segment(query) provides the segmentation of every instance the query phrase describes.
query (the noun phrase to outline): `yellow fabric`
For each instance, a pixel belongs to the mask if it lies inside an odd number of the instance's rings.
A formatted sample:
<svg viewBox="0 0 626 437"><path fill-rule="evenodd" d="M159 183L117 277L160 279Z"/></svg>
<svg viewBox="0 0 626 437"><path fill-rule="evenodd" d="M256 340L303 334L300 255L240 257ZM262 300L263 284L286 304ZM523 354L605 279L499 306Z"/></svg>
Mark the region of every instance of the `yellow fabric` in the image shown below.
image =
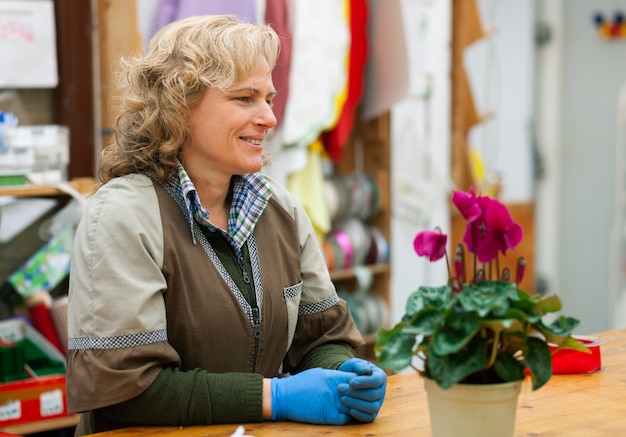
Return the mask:
<svg viewBox="0 0 626 437"><path fill-rule="evenodd" d="M307 162L304 168L298 172L291 174L287 177L287 187L292 194L298 199L305 209L311 220L320 244L331 228L331 221L330 217L324 196L324 181L322 164L324 151L323 145L318 139L311 144L308 148L308 157Z"/></svg>
<svg viewBox="0 0 626 437"><path fill-rule="evenodd" d="M485 169L482 157L479 151L475 147L470 147L469 149L472 167L473 175L474 173L474 179L478 182L479 186L484 181L485 177Z"/></svg>

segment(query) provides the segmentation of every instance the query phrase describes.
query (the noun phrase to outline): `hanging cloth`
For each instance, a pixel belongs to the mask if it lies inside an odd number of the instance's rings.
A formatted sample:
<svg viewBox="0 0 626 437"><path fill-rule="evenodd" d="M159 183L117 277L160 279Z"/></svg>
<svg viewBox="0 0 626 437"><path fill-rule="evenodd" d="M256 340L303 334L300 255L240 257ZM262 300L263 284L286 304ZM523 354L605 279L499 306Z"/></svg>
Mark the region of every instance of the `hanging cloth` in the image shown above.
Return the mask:
<svg viewBox="0 0 626 437"><path fill-rule="evenodd" d="M281 47L276 65L272 73L273 84L277 91L275 98L273 99L274 111L277 121L276 129L282 124L285 106L289 92L289 76L292 48L292 40L291 29L289 23L289 7L286 0L267 0L265 8L265 22L273 27L280 38Z"/></svg>
<svg viewBox="0 0 626 437"><path fill-rule="evenodd" d="M199 15L233 14L242 20L252 22L256 22L256 0L212 0L208 1L204 0L160 0L153 28L155 32L171 22L188 17Z"/></svg>
<svg viewBox="0 0 626 437"><path fill-rule="evenodd" d="M293 43L289 79L289 93L285 107L282 130L282 146L306 147L318 138L322 131L330 126L336 119L336 104L338 97L346 87L347 79L347 60L350 36L346 5L348 0L295 0L290 3L290 11L293 17Z"/></svg>
<svg viewBox="0 0 626 437"><path fill-rule="evenodd" d="M349 62L347 96L337 123L333 128L322 135L322 140L327 153L333 161L339 161L343 156L343 150L351 135L356 108L362 96L364 77L368 46L367 41L367 0L350 0L350 32L351 38L349 56Z"/></svg>
<svg viewBox="0 0 626 437"><path fill-rule="evenodd" d="M299 149L302 150L307 150L308 156L306 164L300 171L288 176L286 188L298 199L305 209L313 225L318 240L321 244L326 234L331 228L331 221L325 197L323 167L323 146L319 140L315 140L307 149Z"/></svg>

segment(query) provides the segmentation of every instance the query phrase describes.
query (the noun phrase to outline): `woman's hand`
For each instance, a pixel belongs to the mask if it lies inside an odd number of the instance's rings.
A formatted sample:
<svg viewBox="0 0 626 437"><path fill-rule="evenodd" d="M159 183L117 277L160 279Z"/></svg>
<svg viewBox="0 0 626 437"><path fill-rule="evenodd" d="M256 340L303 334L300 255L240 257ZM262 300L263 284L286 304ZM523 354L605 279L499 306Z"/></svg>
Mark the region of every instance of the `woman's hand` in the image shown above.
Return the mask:
<svg viewBox="0 0 626 437"><path fill-rule="evenodd" d="M338 370L344 372L351 372L358 375L350 379L348 383L343 383L338 386L338 390L341 395L341 401L346 409L345 411L355 419L361 422L372 422L376 417L382 405L386 391L386 386L387 376L384 371L369 361L357 358L353 358L344 362L339 366Z"/></svg>
<svg viewBox="0 0 626 437"><path fill-rule="evenodd" d="M338 387L342 385L348 386L349 381L355 377L354 373L318 368L313 368L285 378L272 378L271 383L271 420L276 421L285 420L318 424L342 425L351 422L351 416L344 407Z"/></svg>

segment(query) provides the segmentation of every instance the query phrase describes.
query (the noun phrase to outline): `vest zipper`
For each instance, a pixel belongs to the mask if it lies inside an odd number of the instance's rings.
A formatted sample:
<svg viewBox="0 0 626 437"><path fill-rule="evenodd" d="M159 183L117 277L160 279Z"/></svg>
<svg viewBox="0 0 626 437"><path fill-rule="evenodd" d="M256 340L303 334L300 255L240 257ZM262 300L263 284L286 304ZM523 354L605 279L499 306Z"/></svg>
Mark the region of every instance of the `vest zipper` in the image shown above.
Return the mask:
<svg viewBox="0 0 626 437"><path fill-rule="evenodd" d="M260 310L258 306L255 293L245 265L244 257L241 255L237 257L241 270L242 270L243 280L245 284L249 298L249 302L252 308L253 322L253 335L255 339L255 348L253 360L253 366L252 373L256 373L256 368L260 343Z"/></svg>

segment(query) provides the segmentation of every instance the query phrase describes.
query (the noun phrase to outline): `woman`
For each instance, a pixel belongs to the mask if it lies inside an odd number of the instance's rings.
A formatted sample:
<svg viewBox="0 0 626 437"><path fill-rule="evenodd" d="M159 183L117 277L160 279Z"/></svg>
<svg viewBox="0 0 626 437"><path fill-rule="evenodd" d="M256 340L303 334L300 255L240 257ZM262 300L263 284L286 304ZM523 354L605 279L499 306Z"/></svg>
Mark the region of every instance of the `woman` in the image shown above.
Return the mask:
<svg viewBox="0 0 626 437"><path fill-rule="evenodd" d="M242 23L232 16L197 16L169 24L155 35L145 56L124 62L123 96L113 144L104 149L99 167L102 185L90 201L76 232L70 276L69 343L67 378L68 410L82 413L77 435L136 425L188 425L283 420L339 425L355 420L365 422L374 420L384 400L386 373L369 362L355 357L354 347L363 344L344 301L338 299L308 216L288 191L259 173L264 163L263 140L276 122L271 106L275 91L270 75L278 54L278 37L271 27Z"/></svg>

